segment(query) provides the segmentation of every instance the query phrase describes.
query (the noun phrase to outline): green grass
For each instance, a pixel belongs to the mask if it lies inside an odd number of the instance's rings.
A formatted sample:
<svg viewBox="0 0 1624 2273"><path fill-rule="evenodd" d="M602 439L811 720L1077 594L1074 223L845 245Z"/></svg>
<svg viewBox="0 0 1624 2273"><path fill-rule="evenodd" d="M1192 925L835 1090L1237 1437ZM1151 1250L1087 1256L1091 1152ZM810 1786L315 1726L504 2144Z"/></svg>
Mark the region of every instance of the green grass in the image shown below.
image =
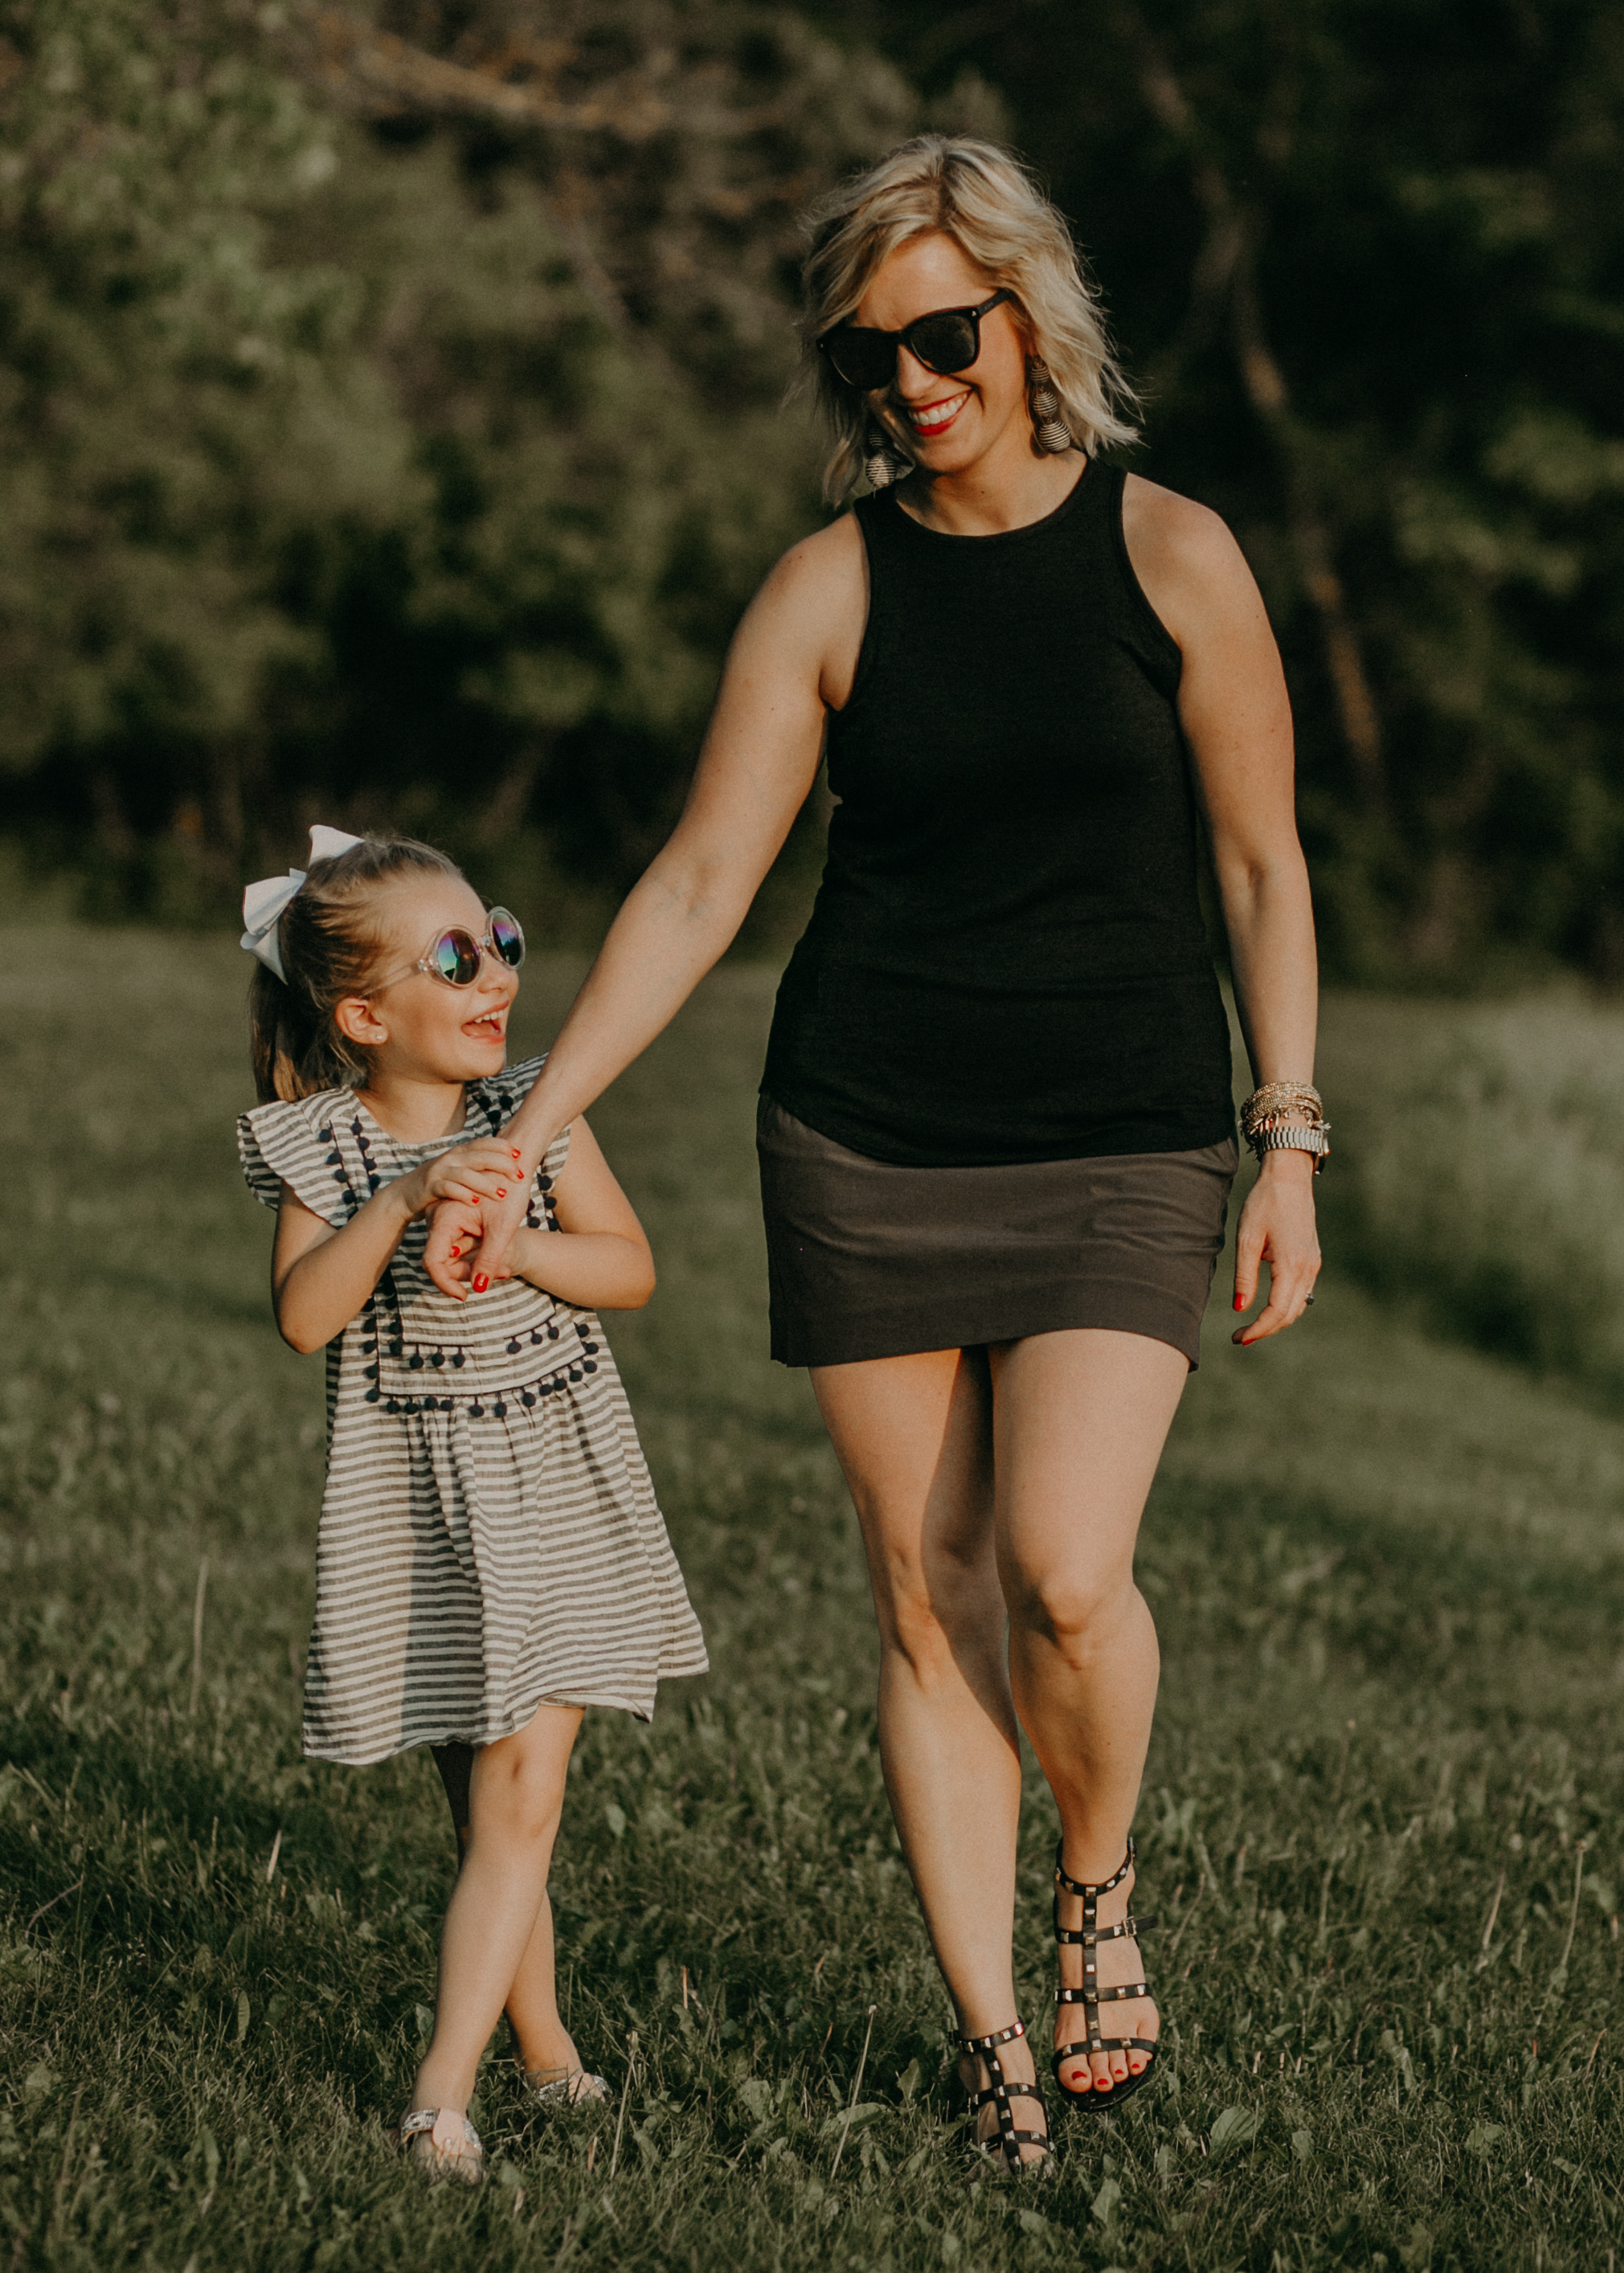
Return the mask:
<svg viewBox="0 0 1624 2273"><path fill-rule="evenodd" d="M493 2059L476 2112L495 2149L496 2181L474 2197L412 2185L382 2138L410 2081L452 1859L433 1770L421 1756L357 1773L300 1761L297 1702L320 1483L320 1369L281 1348L263 1294L270 1225L237 1179L229 1123L244 1094L237 953L215 940L66 929L0 941L0 1081L10 1203L0 1296L7 1727L0 1778L0 2246L13 2265L141 2269L622 2267L848 2269L1610 2267L1620 2239L1620 1579L1624 1426L1592 1397L1423 1332L1421 1316L1332 1275L1308 1328L1277 1347L1233 1354L1220 1305L1147 1519L1141 1569L1164 1639L1163 1695L1140 1819L1146 1902L1169 1923L1146 1951L1167 2014L1167 2081L1109 2123L1074 2124L1057 2176L1031 2192L968 2184L954 2152L941 1993L890 1827L874 1745L872 1637L854 1527L802 1378L769 1366L749 1132L771 979L725 969L594 1117L654 1236L663 1277L655 1304L613 1335L713 1654L710 1677L670 1688L652 1728L592 1715L579 1751L554 1880L570 2022L616 2094L603 2117L530 2124ZM1330 1006L1327 1062L1414 1063L1482 1013L1361 1002ZM1036 1786L1024 1831L1019 1968L1028 2021L1047 2022L1049 1807ZM526 1031L539 1038L570 991L567 968L528 974ZM844 2152L837 2155L872 2006L873 2037ZM207 1557L203 1643L193 1703L193 1610ZM1337 1168L1372 1177L1352 1129Z"/></svg>
<svg viewBox="0 0 1624 2273"><path fill-rule="evenodd" d="M1434 1328L1573 1379L1616 1410L1624 1410L1624 1012L1571 990L1444 1010L1428 1002L1356 999L1336 1004L1321 1054L1320 1084L1334 1105L1339 1176L1325 1186L1327 1248L1384 1300L1402 1305Z"/></svg>

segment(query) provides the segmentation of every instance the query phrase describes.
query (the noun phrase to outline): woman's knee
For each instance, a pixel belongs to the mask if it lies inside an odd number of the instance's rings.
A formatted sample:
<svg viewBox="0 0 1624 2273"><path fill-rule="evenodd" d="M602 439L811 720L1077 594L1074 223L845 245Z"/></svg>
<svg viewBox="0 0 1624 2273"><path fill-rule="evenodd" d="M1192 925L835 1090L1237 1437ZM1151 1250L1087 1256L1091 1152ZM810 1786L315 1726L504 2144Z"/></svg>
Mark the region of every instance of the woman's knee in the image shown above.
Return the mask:
<svg viewBox="0 0 1624 2273"><path fill-rule="evenodd" d="M1004 1622L1003 1605L990 1569L975 1583L955 1575L934 1584L922 1571L891 1574L883 1592L876 1591L882 1648L905 1663L918 1682L928 1687L957 1668L960 1677L966 1655L1000 1648Z"/></svg>
<svg viewBox="0 0 1624 2273"><path fill-rule="evenodd" d="M1018 1565L1004 1572L1004 1592L1011 1626L1049 1643L1070 1662L1081 1665L1119 1639L1125 1624L1148 1614L1130 1572L1068 1570L1061 1566L1029 1569Z"/></svg>

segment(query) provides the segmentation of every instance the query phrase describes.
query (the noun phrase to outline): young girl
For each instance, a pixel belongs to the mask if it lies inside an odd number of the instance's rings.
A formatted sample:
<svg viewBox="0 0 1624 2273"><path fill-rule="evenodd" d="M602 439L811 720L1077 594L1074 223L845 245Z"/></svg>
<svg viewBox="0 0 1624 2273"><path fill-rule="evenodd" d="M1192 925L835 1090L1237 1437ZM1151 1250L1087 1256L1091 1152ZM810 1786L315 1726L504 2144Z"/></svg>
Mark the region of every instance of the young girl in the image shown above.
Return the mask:
<svg viewBox="0 0 1624 2273"><path fill-rule="evenodd" d="M249 887L243 944L258 956L251 1003L258 1106L237 1124L244 1174L257 1197L278 1212L272 1283L278 1328L296 1350L327 1350L328 1470L319 1535L317 1604L305 1682L304 1753L357 1766L425 1744L433 1748L464 1850L442 1935L435 2028L400 2130L423 2168L477 2182L483 2149L465 2113L483 2050L505 2007L528 2090L544 2101L603 2097L557 2011L547 1878L570 1754L585 1705L610 1705L650 1718L659 1677L704 1671L706 1656L596 1309L641 1308L655 1285L647 1240L583 1119L557 1139L537 1173L511 1277L437 1290L421 1267L428 1211L447 1210L477 1240L482 1204L506 1197L519 1157L502 1133L544 1061L505 1070L506 1030L525 948L515 919L483 904L448 859L423 844L313 829L310 870Z"/></svg>

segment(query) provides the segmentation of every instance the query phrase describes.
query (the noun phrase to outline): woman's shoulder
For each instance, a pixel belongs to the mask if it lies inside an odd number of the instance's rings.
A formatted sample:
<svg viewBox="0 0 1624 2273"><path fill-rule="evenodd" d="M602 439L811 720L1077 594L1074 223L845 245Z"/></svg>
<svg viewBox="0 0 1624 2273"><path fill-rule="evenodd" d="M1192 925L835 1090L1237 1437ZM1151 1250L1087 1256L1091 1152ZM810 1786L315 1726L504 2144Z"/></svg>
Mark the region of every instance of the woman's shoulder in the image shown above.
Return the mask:
<svg viewBox="0 0 1624 2273"><path fill-rule="evenodd" d="M1240 592L1255 592L1255 584L1240 545L1222 517L1211 507L1138 475L1127 473L1123 486L1122 535L1132 568L1153 611L1183 648L1215 604L1222 605Z"/></svg>
<svg viewBox="0 0 1624 2273"><path fill-rule="evenodd" d="M1226 557L1238 552L1237 544L1223 518L1212 507L1138 474L1125 471L1123 479L1123 517L1125 535L1135 549L1164 549L1185 560Z"/></svg>
<svg viewBox="0 0 1624 2273"><path fill-rule="evenodd" d="M804 619L808 611L838 612L849 604L854 589L861 594L866 583L866 547L857 509L849 507L824 526L793 544L777 561L761 587L754 604L792 612Z"/></svg>
<svg viewBox="0 0 1624 2273"><path fill-rule="evenodd" d="M734 656L746 670L790 671L838 709L846 698L862 641L868 609L868 557L856 514L849 510L790 548L775 564L750 604L737 636Z"/></svg>

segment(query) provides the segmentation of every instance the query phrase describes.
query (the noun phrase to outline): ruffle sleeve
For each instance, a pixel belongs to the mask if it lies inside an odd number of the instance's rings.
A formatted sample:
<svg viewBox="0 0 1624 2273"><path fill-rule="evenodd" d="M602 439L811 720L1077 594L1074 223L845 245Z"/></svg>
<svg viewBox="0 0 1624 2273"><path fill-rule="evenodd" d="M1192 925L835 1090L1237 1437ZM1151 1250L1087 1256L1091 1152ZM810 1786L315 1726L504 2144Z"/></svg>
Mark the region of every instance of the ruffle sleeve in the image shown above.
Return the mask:
<svg viewBox="0 0 1624 2273"><path fill-rule="evenodd" d="M332 1115L344 1099L345 1091L331 1091L289 1102L271 1101L239 1116L237 1128L239 1155L244 1177L256 1199L272 1210L280 1206L282 1184L288 1184L304 1205L331 1225L342 1226L352 1212L344 1182L334 1175Z"/></svg>

